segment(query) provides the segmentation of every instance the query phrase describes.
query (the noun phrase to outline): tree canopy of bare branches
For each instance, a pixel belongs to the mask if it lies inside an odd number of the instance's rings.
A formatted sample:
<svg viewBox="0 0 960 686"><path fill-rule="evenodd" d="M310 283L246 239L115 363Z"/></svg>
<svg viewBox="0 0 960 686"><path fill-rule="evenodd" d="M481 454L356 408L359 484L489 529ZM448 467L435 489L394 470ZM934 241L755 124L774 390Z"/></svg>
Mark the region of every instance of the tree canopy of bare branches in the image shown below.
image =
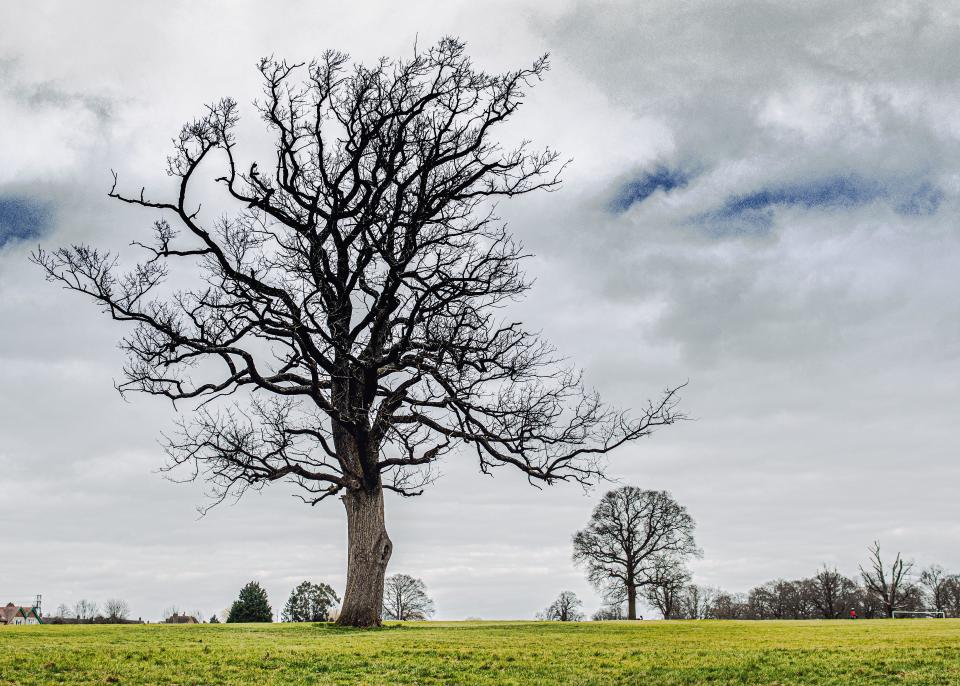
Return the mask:
<svg viewBox="0 0 960 686"><path fill-rule="evenodd" d="M434 605L426 590L426 586L422 580L405 574L396 574L386 578L383 603L383 613L385 618L400 621L420 621L428 619L434 612Z"/></svg>
<svg viewBox="0 0 960 686"><path fill-rule="evenodd" d="M572 591L563 591L543 612L538 614L538 618L551 621L571 622L582 621L584 614L581 612L582 602Z"/></svg>
<svg viewBox="0 0 960 686"><path fill-rule="evenodd" d="M75 603L73 610L75 616L78 622L82 623L92 621L97 615L99 609L96 602L85 599L81 599Z"/></svg>
<svg viewBox="0 0 960 686"><path fill-rule="evenodd" d="M103 605L103 612L108 620L125 620L129 614L129 605L122 599L113 598L105 601Z"/></svg>
<svg viewBox="0 0 960 686"><path fill-rule="evenodd" d="M678 596L680 616L686 619L706 619L712 616L714 609L714 601L721 591L715 588L693 584L688 584Z"/></svg>
<svg viewBox="0 0 960 686"><path fill-rule="evenodd" d="M919 582L925 593L929 607L937 611L946 612L949 607L951 587L956 581L955 577L948 574L941 565L931 565L922 570L919 576Z"/></svg>
<svg viewBox="0 0 960 686"><path fill-rule="evenodd" d="M665 574L665 561L680 562L699 553L694 538L695 523L684 507L678 504L667 491L647 490L626 486L607 493L595 508L587 527L575 534L573 540L575 562L585 566L589 581L612 601L627 600L628 619L636 619L637 589L654 583L658 574Z"/></svg>
<svg viewBox="0 0 960 686"><path fill-rule="evenodd" d="M644 597L648 603L659 611L664 619L673 619L678 617L684 591L690 581L691 576L685 565L684 560L671 555L659 555L653 559L647 584L642 587Z"/></svg>
<svg viewBox="0 0 960 686"><path fill-rule="evenodd" d="M835 568L830 568L824 565L820 571L807 582L810 601L820 616L826 618L839 618L845 615L857 602L858 589L854 581L843 575Z"/></svg>
<svg viewBox="0 0 960 686"><path fill-rule="evenodd" d="M169 467L208 482L215 502L281 480L293 482L310 505L339 494L346 505L349 532L348 577L340 623L361 626L379 624L384 574L392 551L383 516L383 489L412 497L431 481L437 459L460 447L473 450L484 474L504 465L520 470L531 482L592 481L603 473L603 454L677 419L676 389L632 415L609 408L539 336L504 316L504 306L529 289L519 265L526 254L493 212L496 200L557 188L563 163L552 149L503 148L494 137L549 67L545 55L526 68L492 76L473 67L462 42L449 38L410 58L360 65L332 50L308 65L265 59L258 64L265 88L258 112L274 140L276 156L265 165L241 158L236 135L240 109L234 99L222 99L181 129L167 167L175 185L168 199L121 191L115 175L110 197L157 213L152 239L133 242L145 258L124 272L116 256L84 244L33 255L50 280L93 298L109 316L132 327L121 343L129 357L119 389L197 403L196 409L167 440ZM198 187L210 171L234 209L214 215L197 202Z"/></svg>

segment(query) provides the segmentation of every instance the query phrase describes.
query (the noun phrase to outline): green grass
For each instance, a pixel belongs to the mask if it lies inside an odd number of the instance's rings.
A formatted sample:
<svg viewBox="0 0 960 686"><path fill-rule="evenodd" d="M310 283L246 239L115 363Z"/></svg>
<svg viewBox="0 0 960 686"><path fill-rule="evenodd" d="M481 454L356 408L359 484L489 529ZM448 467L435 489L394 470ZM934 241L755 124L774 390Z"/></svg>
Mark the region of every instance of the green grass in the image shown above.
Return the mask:
<svg viewBox="0 0 960 686"><path fill-rule="evenodd" d="M326 625L66 626L0 627L0 684L23 686L38 684L652 684L763 684L767 685L960 684L960 620L793 621L789 622L661 622L568 624L524 622L401 623L373 631L345 630Z"/></svg>

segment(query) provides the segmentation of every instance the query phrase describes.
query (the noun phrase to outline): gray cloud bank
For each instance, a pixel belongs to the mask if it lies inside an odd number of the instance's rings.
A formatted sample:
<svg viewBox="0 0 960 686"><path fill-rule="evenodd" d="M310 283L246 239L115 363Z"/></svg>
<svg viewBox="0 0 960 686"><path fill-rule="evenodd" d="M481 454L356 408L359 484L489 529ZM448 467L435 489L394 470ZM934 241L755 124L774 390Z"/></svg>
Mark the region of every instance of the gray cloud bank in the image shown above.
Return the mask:
<svg viewBox="0 0 960 686"><path fill-rule="evenodd" d="M25 258L30 247L84 240L122 251L153 219L105 201L111 166L134 188L170 189L162 170L169 138L204 102L229 93L245 103L258 93L252 66L260 54L288 52L296 60L335 46L367 59L453 32L469 41L478 62L493 70L516 66L549 49L556 66L512 128L575 157L561 192L504 205L500 211L536 258L527 265L537 285L517 311L585 369L590 382L617 404L636 407L663 387L690 379L683 404L695 419L612 456L610 475L621 482L671 490L697 519L705 557L694 566L698 581L740 589L776 576L809 574L824 561L851 573L874 537L910 556L960 569L955 418L960 409L957 198L960 17L945 3L503 3L483 12L460 2L402 12L291 3L298 27L252 3L223 16L175 3L130 7L100 2L90 12L65 8L52 23L38 6L6 9L0 119L0 212L0 478L9 496L0 501L0 544L21 552L0 562L0 592L24 600L41 591L54 603L125 596L138 614L155 618L166 605L215 612L251 577L265 581L277 610L294 584L306 577L343 585L344 523L336 503L312 510L277 488L195 519L201 488L169 484L154 472L162 458L155 439L171 422L170 406L145 398L119 400L110 384L122 361L114 344L122 332L87 304L44 284ZM423 576L436 598L440 617L529 617L565 587L599 603L570 561L570 534L585 523L595 497L565 486L538 492L505 470L487 479L466 456L446 462L439 484L418 500L389 500L390 532L398 547L390 568ZM244 128L254 147L259 126L248 109Z"/></svg>

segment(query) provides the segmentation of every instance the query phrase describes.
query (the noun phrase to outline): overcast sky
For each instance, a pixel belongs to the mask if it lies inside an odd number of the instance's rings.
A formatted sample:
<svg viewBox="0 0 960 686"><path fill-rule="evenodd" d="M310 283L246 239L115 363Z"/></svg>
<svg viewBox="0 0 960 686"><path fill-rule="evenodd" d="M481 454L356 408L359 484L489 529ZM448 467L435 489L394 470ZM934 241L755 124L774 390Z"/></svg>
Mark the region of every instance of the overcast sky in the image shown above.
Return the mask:
<svg viewBox="0 0 960 686"><path fill-rule="evenodd" d="M230 94L242 103L241 145L262 146L262 132L249 103L260 93L254 63L263 54L303 61L334 47L363 60L404 55L449 33L462 37L479 67L502 72L550 51L554 67L510 126L510 134L557 148L573 159L560 192L508 202L499 211L535 257L526 266L536 285L519 312L584 370L589 383L615 404L632 408L685 380L682 408L696 420L670 427L611 456L609 475L621 483L670 491L693 515L704 556L692 565L697 582L739 591L773 578L811 575L824 562L853 575L873 539L926 565L935 561L960 572L958 416L960 409L960 155L960 12L949 2L503 2L53 3L36 0L0 8L0 602L25 601L42 592L47 610L82 599L126 598L135 614L155 621L167 606L218 614L250 578L263 582L277 611L294 585L304 579L345 585L345 519L338 501L306 507L282 484L197 518L203 487L170 483L155 471L164 459L156 439L176 418L170 405L146 396L123 401L112 388L124 358L115 345L124 331L79 297L48 285L26 258L31 249L82 241L125 251L131 240L144 239L154 217L107 200L111 167L129 188L170 189L164 162L173 135L208 102ZM388 529L396 547L389 570L423 577L435 599L439 618L529 618L565 588L579 593L589 611L601 603L570 560L572 532L584 525L600 492L559 485L539 492L507 469L485 478L468 454L448 456L439 482L420 499L387 498Z"/></svg>

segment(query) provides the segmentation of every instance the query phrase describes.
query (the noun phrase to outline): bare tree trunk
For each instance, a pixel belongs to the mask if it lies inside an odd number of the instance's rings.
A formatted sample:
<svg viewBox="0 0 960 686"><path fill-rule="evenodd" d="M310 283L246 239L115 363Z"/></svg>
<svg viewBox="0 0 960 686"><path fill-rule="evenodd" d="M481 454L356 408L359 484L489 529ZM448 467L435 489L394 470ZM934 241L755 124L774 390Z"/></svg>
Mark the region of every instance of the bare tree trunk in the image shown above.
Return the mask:
<svg viewBox="0 0 960 686"><path fill-rule="evenodd" d="M636 588L632 583L628 583L627 588L627 600L628 620L637 620L636 603L636 594L637 596Z"/></svg>
<svg viewBox="0 0 960 686"><path fill-rule="evenodd" d="M381 620L385 573L392 551L392 543L385 528L383 491L379 485L372 491L350 491L343 498L347 513L348 527L348 562L346 587L342 608L337 623L343 626L365 627L380 626Z"/></svg>

